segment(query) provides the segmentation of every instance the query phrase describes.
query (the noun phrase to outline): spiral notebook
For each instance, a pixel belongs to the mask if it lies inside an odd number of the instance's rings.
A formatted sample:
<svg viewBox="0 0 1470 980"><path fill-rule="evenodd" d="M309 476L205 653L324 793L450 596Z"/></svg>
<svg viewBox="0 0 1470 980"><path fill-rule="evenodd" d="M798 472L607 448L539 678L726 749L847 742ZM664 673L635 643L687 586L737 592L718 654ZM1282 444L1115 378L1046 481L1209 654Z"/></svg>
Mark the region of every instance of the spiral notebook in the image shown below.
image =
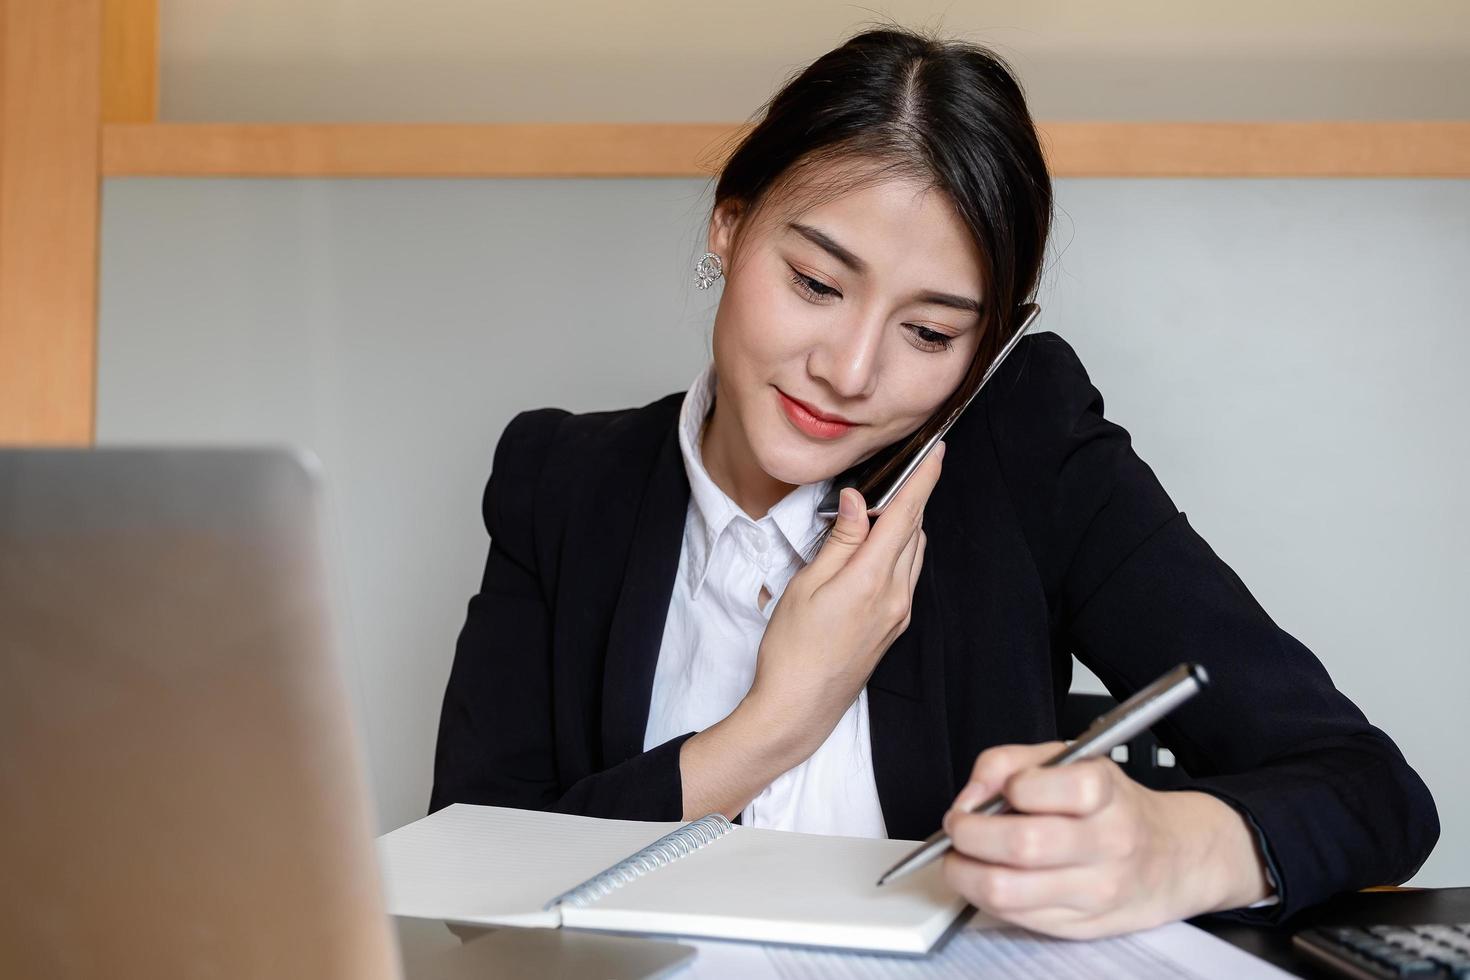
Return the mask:
<svg viewBox="0 0 1470 980"><path fill-rule="evenodd" d="M718 814L684 824L626 821L459 803L384 835L377 841L390 914L492 925L580 928L920 954L929 951L967 905L945 885L937 862L881 889L874 884L880 874L911 850L915 842L805 834L734 825Z"/></svg>

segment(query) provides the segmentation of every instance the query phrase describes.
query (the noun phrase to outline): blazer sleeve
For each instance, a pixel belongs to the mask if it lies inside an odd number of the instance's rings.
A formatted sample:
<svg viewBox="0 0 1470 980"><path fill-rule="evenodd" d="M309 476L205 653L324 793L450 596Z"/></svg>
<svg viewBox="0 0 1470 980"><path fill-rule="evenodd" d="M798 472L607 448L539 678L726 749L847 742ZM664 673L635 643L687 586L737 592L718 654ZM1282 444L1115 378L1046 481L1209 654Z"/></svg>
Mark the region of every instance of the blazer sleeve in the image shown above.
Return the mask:
<svg viewBox="0 0 1470 980"><path fill-rule="evenodd" d="M1156 734L1176 755L1191 781L1180 788L1209 792L1244 814L1257 836L1280 901L1275 905L1225 913L1242 921L1277 922L1340 891L1403 881L1417 871L1437 840L1440 824L1431 794L1392 741L1337 689L1314 653L1274 623L1237 576L1178 511L1151 470L1133 451L1128 432L1103 416L1103 400L1069 345L1052 333L1033 337L1018 380L1003 387L988 416L1006 480L1046 584L1056 642L1063 643L1121 700L1181 661L1201 662L1210 673L1211 686L1156 727Z"/></svg>
<svg viewBox="0 0 1470 980"><path fill-rule="evenodd" d="M556 811L611 818L667 821L681 819L683 810L679 752L691 731L608 768L564 785L557 758L552 689L551 612L536 563L536 507L539 477L566 411L543 409L519 414L506 429L496 449L481 509L491 543L480 589L471 600L457 644L441 710L429 812L460 802Z"/></svg>

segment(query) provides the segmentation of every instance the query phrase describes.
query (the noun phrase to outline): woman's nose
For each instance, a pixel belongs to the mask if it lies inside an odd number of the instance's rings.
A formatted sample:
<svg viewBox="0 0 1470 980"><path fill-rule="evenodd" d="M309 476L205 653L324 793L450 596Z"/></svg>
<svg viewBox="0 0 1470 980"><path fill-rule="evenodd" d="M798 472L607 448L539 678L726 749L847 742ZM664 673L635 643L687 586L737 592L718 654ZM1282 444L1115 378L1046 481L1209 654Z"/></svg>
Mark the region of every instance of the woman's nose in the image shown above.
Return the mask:
<svg viewBox="0 0 1470 980"><path fill-rule="evenodd" d="M857 399L870 396L875 388L883 323L867 322L851 324L847 329L837 328L813 350L809 362L809 369L814 376L826 381L837 395L845 399Z"/></svg>

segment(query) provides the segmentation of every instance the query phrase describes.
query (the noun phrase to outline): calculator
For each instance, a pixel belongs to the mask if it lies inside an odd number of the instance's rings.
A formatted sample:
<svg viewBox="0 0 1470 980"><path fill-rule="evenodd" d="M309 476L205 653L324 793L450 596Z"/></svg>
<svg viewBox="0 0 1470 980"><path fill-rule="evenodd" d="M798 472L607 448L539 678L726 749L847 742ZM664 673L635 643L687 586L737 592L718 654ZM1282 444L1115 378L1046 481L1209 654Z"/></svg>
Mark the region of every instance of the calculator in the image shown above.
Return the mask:
<svg viewBox="0 0 1470 980"><path fill-rule="evenodd" d="M1294 935L1292 940L1295 948L1319 964L1343 976L1373 980L1380 978L1450 978L1470 980L1470 923L1452 924L1388 925L1321 927L1304 930Z"/></svg>

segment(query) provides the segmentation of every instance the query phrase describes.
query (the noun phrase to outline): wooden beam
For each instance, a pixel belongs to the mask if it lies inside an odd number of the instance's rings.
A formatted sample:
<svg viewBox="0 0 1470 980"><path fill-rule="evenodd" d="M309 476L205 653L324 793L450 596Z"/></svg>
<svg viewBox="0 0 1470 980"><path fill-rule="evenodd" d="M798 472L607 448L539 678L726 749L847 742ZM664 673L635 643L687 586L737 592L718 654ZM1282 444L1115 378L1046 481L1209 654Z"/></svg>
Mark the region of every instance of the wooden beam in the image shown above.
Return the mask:
<svg viewBox="0 0 1470 980"><path fill-rule="evenodd" d="M1055 175L1069 177L1470 177L1470 122L1154 123L1072 123L1042 124L1043 138Z"/></svg>
<svg viewBox="0 0 1470 980"><path fill-rule="evenodd" d="M158 0L103 0L102 95L102 118L103 122L150 123L157 119L158 85Z"/></svg>
<svg viewBox="0 0 1470 980"><path fill-rule="evenodd" d="M103 171L106 176L412 177L709 177L744 130L740 125L716 124L320 124L298 125L172 124L106 126L103 139ZM1056 122L1039 125L1054 174L1065 177L1470 177L1470 122L1138 123Z"/></svg>
<svg viewBox="0 0 1470 980"><path fill-rule="evenodd" d="M720 142L734 135L739 128L720 124L301 124L288 125L158 124L105 126L102 169L106 176L446 177L670 177L706 174L714 168Z"/></svg>
<svg viewBox="0 0 1470 980"><path fill-rule="evenodd" d="M0 444L88 444L94 436L99 127L102 0L0 0Z"/></svg>

